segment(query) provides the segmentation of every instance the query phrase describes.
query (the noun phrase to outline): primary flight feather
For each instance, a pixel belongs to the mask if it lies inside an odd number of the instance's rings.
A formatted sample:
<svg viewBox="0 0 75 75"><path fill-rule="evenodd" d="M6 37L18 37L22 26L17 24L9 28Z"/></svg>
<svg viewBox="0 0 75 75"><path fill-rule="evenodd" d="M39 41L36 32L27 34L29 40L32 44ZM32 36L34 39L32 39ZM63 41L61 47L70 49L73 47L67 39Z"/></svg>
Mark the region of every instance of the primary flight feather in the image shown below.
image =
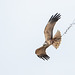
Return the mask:
<svg viewBox="0 0 75 75"><path fill-rule="evenodd" d="M61 40L61 34L59 30L58 30L54 36L53 38L53 29L56 23L61 17L62 16L58 13L54 14L56 15L52 15L47 24L44 31L45 39L45 44L44 42L43 46L39 47L41 48L36 49L35 54L37 54L38 57L43 59L44 60L48 60L50 58L46 53L46 48L47 48L51 45L52 45L57 49L59 47Z"/></svg>

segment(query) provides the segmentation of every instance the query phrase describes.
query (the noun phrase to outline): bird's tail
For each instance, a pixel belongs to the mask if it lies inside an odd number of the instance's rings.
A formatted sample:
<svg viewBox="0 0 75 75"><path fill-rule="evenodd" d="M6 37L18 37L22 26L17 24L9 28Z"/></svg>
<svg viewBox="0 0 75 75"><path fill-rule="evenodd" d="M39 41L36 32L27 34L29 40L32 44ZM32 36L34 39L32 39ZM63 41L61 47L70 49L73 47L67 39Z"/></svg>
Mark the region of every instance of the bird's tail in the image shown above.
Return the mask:
<svg viewBox="0 0 75 75"><path fill-rule="evenodd" d="M59 30L58 30L55 35L53 39L54 39L54 41L52 45L57 49L59 46L61 42L61 34Z"/></svg>

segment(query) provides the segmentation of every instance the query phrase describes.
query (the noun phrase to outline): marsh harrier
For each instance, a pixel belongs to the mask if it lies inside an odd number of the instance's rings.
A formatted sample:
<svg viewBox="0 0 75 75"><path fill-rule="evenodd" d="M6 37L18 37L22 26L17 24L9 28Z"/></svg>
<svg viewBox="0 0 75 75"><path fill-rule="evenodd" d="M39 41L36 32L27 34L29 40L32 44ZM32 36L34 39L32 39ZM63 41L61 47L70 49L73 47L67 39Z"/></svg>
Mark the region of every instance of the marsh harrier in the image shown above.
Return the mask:
<svg viewBox="0 0 75 75"><path fill-rule="evenodd" d="M47 24L44 30L45 40L45 44L44 42L43 46L39 47L41 48L36 49L35 53L38 57L43 59L44 60L48 60L50 58L46 53L46 48L47 48L51 45L52 45L57 49L59 47L61 40L61 34L59 30L58 30L54 36L53 38L53 30L56 23L61 17L62 16L58 13L54 14L56 15L52 15Z"/></svg>

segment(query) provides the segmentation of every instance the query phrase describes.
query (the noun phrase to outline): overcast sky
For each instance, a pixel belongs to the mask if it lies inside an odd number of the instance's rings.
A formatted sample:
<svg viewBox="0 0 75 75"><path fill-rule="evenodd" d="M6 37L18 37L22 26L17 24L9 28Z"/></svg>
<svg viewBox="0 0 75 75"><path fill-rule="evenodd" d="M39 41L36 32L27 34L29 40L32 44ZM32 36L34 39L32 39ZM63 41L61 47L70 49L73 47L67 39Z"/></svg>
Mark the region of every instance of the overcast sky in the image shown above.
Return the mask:
<svg viewBox="0 0 75 75"><path fill-rule="evenodd" d="M51 46L47 49L47 53L50 57L51 58L47 61L43 61L43 60L38 58L35 54L35 50L41 46L44 42L45 38L44 39L44 34L43 32L46 25L48 21L51 16L52 15L53 15L57 12L61 14L61 18L57 23L55 26L54 31L54 35L58 29L59 31L60 29L62 35L67 28L72 22L75 18L75 0L0 0L0 75L75 75L75 39L75 26L72 26L70 30L67 33L67 34L62 37L62 40L60 46L57 50L52 46Z"/></svg>

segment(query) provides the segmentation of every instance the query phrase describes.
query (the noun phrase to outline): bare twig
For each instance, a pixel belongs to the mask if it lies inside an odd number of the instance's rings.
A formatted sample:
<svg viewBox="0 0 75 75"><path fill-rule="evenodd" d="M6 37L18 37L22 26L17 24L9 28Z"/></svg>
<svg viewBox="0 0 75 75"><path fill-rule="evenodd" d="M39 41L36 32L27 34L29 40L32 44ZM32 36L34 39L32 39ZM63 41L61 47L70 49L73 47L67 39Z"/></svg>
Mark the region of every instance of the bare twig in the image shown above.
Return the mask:
<svg viewBox="0 0 75 75"><path fill-rule="evenodd" d="M65 35L70 28L75 24L75 18L73 21L63 34L61 37Z"/></svg>

